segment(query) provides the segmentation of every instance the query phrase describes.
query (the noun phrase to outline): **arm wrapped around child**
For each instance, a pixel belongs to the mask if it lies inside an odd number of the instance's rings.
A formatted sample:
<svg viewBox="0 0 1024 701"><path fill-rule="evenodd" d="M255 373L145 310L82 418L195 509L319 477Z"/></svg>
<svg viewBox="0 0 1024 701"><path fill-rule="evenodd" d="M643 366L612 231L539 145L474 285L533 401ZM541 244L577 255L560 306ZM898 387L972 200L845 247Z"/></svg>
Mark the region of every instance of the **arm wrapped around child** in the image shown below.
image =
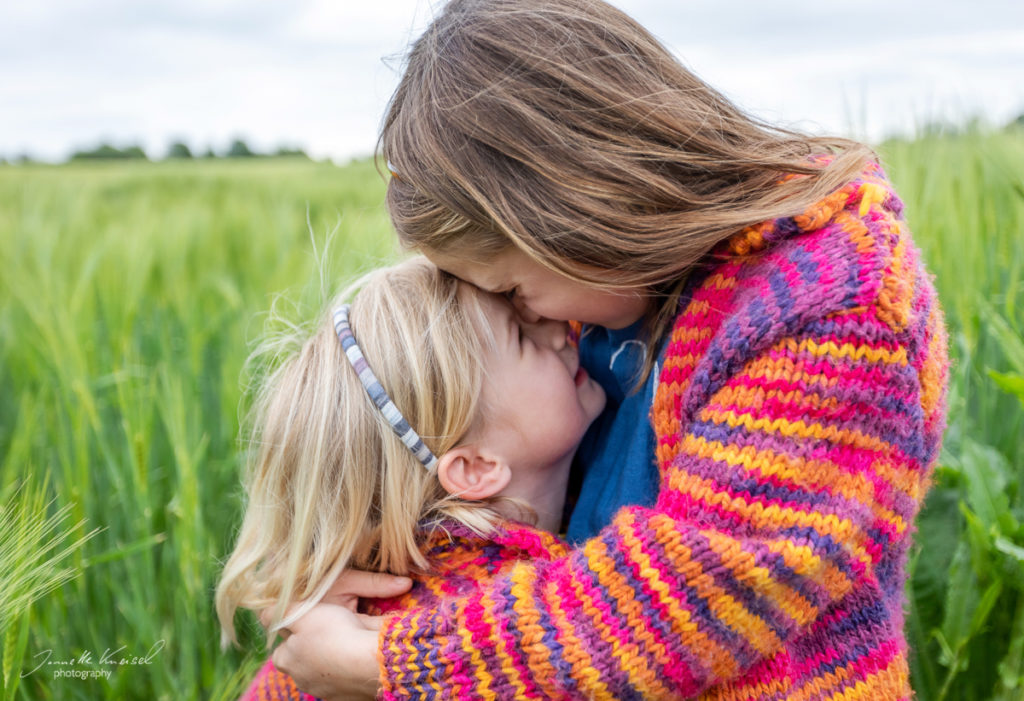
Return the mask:
<svg viewBox="0 0 1024 701"><path fill-rule="evenodd" d="M432 611L410 610L386 619L381 633L385 698L817 698L855 688L878 698L910 698L902 609L905 560L914 518L927 490L944 423L947 362L945 332L933 289L901 220L902 206L875 165L861 178L801 215L752 227L730 241L719 263L695 288L673 329L653 411L663 485L655 507L623 509L601 533L562 559L524 562L467 598L446 601Z"/></svg>

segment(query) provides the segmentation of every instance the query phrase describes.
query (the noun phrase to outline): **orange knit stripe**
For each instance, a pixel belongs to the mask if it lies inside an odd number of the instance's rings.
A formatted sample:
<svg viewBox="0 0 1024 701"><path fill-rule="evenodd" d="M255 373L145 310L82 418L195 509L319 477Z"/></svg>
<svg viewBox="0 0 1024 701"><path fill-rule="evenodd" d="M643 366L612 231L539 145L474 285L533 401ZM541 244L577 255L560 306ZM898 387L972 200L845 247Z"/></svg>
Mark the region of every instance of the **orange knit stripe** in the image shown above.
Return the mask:
<svg viewBox="0 0 1024 701"><path fill-rule="evenodd" d="M767 448L759 449L752 446L741 447L716 441L708 442L705 438L689 435L681 446L687 452L700 458L724 462L731 466L743 468L755 477L773 476L804 491L819 491L824 489L845 499L870 505L876 518L892 525L900 535L904 533L908 525L903 517L877 502L876 485L861 474L845 473L844 468L829 461L810 460L793 457ZM877 459L872 465L883 479L895 486L913 479L912 490L920 492L921 479L917 471L910 469L900 470Z"/></svg>
<svg viewBox="0 0 1024 701"><path fill-rule="evenodd" d="M932 416L943 404L944 389L946 382L947 366L944 361L945 350L948 346L947 334L941 310L937 304L932 306L927 322L930 337L927 346L927 355L920 372L921 384L921 393L920 402L923 410L927 416Z"/></svg>
<svg viewBox="0 0 1024 701"><path fill-rule="evenodd" d="M909 672L906 656L902 653L898 653L882 668L872 672L864 679L842 688L848 682L855 670L855 661L843 667L836 668L833 672L827 672L815 677L801 689L797 690L788 701L807 701L811 699L842 701L869 701L909 698L913 695L908 683Z"/></svg>
<svg viewBox="0 0 1024 701"><path fill-rule="evenodd" d="M569 619L566 608L554 582L548 582L545 588L545 600L551 605L551 619L559 633L558 638L563 650L563 659L572 666L572 676L589 699L614 699L593 663L592 659L581 640L576 636L573 624Z"/></svg>
<svg viewBox="0 0 1024 701"><path fill-rule="evenodd" d="M524 563L517 563L508 577L512 583L513 607L519 617L517 627L521 634L521 647L526 655L528 668L533 681L550 696L558 692L554 680L558 672L550 661L550 650L545 646L543 639L546 632L540 624L540 615L534 595L537 571L534 567L529 566ZM525 685L522 693L525 698Z"/></svg>
<svg viewBox="0 0 1024 701"><path fill-rule="evenodd" d="M668 660L669 654L662 644L657 642L651 632L642 606L635 598L635 592L618 570L611 566L596 570L597 578L607 592L616 602L616 610L625 616L629 622L631 635L649 651L655 654L655 658L664 664ZM616 651L615 655L624 661L623 667L629 672L630 683L646 698L668 698L670 691L660 683L656 672L649 667L645 656L637 650L635 645L631 644ZM597 540L593 549L602 562L611 562L607 555L607 546L603 541ZM628 547L637 541L630 530L623 531L620 524L620 536Z"/></svg>

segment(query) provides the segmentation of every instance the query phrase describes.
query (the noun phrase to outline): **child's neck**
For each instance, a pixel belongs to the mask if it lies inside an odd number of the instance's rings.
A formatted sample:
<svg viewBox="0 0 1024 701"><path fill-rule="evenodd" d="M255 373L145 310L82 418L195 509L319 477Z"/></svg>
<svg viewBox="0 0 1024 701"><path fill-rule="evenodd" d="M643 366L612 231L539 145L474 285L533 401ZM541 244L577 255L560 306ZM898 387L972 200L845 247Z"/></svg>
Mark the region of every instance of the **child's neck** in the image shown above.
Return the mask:
<svg viewBox="0 0 1024 701"><path fill-rule="evenodd" d="M520 500L530 505L537 517L536 527L557 535L561 526L570 470L573 455L571 454L547 469L534 471L529 475L504 490L501 495ZM498 502L498 511L507 518L522 520L522 514L512 506Z"/></svg>

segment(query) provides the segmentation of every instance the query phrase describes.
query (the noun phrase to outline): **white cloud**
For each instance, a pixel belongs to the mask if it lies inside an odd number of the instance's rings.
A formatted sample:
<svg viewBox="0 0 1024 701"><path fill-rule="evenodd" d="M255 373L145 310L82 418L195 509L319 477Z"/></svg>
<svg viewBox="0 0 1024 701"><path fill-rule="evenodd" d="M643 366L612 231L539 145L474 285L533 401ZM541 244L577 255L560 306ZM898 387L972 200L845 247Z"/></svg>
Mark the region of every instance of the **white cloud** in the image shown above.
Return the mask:
<svg viewBox="0 0 1024 701"><path fill-rule="evenodd" d="M52 159L63 158L71 148L92 145L102 138L142 142L152 155L161 155L171 138L184 138L195 148L222 147L239 134L261 149L299 143L316 155L339 158L368 153L374 146L379 119L398 77L398 57L426 22L440 0L296 0L183 0L140 3L133 0L40 0L0 4L0 156L26 151ZM771 5L732 0L621 0L620 5L648 26L704 78L756 114L827 131L850 131L876 138L894 129L909 129L918 120L983 112L999 123L1024 110L1024 3L990 0L971 3L866 0L854 6L796 0L781 0Z"/></svg>

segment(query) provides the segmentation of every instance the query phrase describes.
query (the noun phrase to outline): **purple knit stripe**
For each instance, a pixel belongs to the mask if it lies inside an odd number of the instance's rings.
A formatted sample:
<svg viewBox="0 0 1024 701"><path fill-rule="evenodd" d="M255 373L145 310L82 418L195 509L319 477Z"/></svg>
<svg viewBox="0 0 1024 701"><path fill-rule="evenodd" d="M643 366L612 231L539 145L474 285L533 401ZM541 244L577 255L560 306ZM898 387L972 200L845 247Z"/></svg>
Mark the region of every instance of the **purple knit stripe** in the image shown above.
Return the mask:
<svg viewBox="0 0 1024 701"><path fill-rule="evenodd" d="M623 550L625 546L620 536L607 528L602 534L601 539L605 546L607 555L615 564L615 571L628 586L633 599L641 603L643 618L638 621L629 619L625 613L618 608L618 601L599 580L597 573L591 570L592 592L599 592L606 608L617 621L614 627L624 630L642 628L648 631L657 642L664 646L670 662L679 653L676 649L678 636L671 630L670 624L651 610L653 591L646 586L646 582L636 576L637 565ZM657 652L653 647L641 646L637 640L637 653L643 657L646 667L660 677L660 681L667 682L673 678L657 657Z"/></svg>
<svg viewBox="0 0 1024 701"><path fill-rule="evenodd" d="M486 688L497 692L504 679L496 649L498 635L493 626L495 615L485 615L485 605L482 600L483 590L479 590L470 595L463 610L463 622L471 638L471 645L479 654L485 669L492 681ZM472 661L470 667L478 689L482 689L482 678L476 677L478 661ZM500 606L500 602L495 602L493 610L504 616L505 612Z"/></svg>
<svg viewBox="0 0 1024 701"><path fill-rule="evenodd" d="M562 607L568 615L568 623L577 639L594 663L592 669L598 672L601 683L614 690L625 681L624 671L611 664L600 664L601 660L613 660L611 641L605 640L597 631L594 620L595 613L604 619L604 613L591 608L581 596L594 594L590 584L590 574L589 562L580 550L574 550L569 557L570 577L560 577L555 580L558 594L562 601ZM577 586L583 590L581 595L577 590Z"/></svg>
<svg viewBox="0 0 1024 701"><path fill-rule="evenodd" d="M766 393L777 392L781 394L798 388L806 394L813 394L823 401L829 400L846 401L859 405L875 406L886 412L908 413L918 401L914 393L917 389L918 382L912 373L894 373L869 361L835 363L809 354L794 354L787 351L772 351L765 356L773 365L785 360L801 368L800 382L805 384L800 388L791 380L756 376L756 385ZM833 333L818 333L812 328L807 337L818 337L822 343Z"/></svg>
<svg viewBox="0 0 1024 701"><path fill-rule="evenodd" d="M774 600L762 595L739 580L729 566L716 551L712 550L718 558L722 565L709 571L717 585L752 614L762 620L782 640L789 638L796 626L794 620L780 608ZM828 594L823 587L807 577L799 575L786 564L782 556L769 550L766 544L755 538L738 540L744 552L750 554L758 567L768 570L773 581L784 583L810 603L815 604L827 598ZM773 539L782 539L773 533L764 535Z"/></svg>
<svg viewBox="0 0 1024 701"><path fill-rule="evenodd" d="M724 532L742 532L750 529L750 524L737 514L699 500L692 495L676 493L671 495L663 495L660 502L674 513L685 514L691 520L698 518L703 522ZM833 557L832 564L848 578L852 579L858 567L848 560L846 551L835 544L832 538L809 527L788 527L761 534L751 534L751 539L756 535L781 540L796 538L823 550L818 556ZM774 566L769 568L785 583L815 605L820 605L828 600L829 592L820 584L811 579L793 574L780 559L775 561ZM730 576L730 571L721 571L722 576ZM770 555L767 551L761 551L761 557ZM755 549L752 554L759 555Z"/></svg>
<svg viewBox="0 0 1024 701"><path fill-rule="evenodd" d="M831 617L832 625L819 629L809 641L817 641L819 645L808 645L801 650L804 654L795 658L799 666L807 666L807 675L794 686L802 687L853 663L863 658L877 654L880 649L893 644L889 616L881 601L874 597L869 597L862 602L844 607L845 616ZM862 677L856 676L846 681L852 683L861 681ZM829 691L837 694L845 684ZM845 641L842 645L836 645L836 641ZM895 652L890 649L888 654Z"/></svg>
<svg viewBox="0 0 1024 701"><path fill-rule="evenodd" d="M769 478L740 466L734 466L709 459L686 460L686 472L709 481L711 489L717 494L729 494L731 498L741 500L749 505L775 506L798 513L827 515L832 514L841 519L849 518L850 513L864 512L867 507L862 502L833 494L825 484L816 492L804 487L797 487L778 477ZM708 506L690 497L680 497L685 501L677 501L678 513L692 513L692 509L698 509L708 524L727 531L750 528L749 520L738 511L720 506ZM866 511L863 516L871 522L873 515Z"/></svg>
<svg viewBox="0 0 1024 701"><path fill-rule="evenodd" d="M628 672L615 662L612 639L606 639L595 621L600 620L604 626L613 629L617 628L615 617L609 607L599 605L603 600L603 589L594 579L595 574L589 566L584 565L573 568L574 583L582 589L582 595L578 595L576 588L570 588L572 599L579 604L572 607L576 615L571 621L575 633L584 644L587 651L595 662L594 669L600 673L601 681L611 689L615 689L617 696L627 689L626 698L636 698L637 692L630 682ZM589 599L579 598L586 595ZM601 659L607 664L600 664Z"/></svg>
<svg viewBox="0 0 1024 701"><path fill-rule="evenodd" d="M791 274L785 276L773 265L767 278L752 272L742 277L750 296L735 300L742 311L726 320L692 374L691 386L700 387L704 391L691 393L683 409L684 413L691 411L719 388L724 379L731 376L769 341L791 334L804 324L820 317L827 311L850 308L854 304L846 288L859 273L860 267L851 260L844 261L851 274L835 269L837 262L844 260L833 250L819 260L817 252L826 248L853 249L848 238L826 228L802 246L789 242L779 245L779 250L773 254L773 260L788 259L787 268L805 268L814 264L821 271L814 284L809 283L812 277L806 270L798 277ZM805 286L813 290L813 294L803 294ZM791 289L784 282L798 285ZM846 256L856 260L859 256Z"/></svg>
<svg viewBox="0 0 1024 701"><path fill-rule="evenodd" d="M544 630L542 641L544 646L549 653L549 662L554 668L556 672L556 687L574 692L578 684L572 675L572 665L566 660L563 646L558 636L558 630L551 617L551 607L542 600L542 604L536 607L539 617L538 625ZM538 593L544 591L549 580L554 580L565 574L560 569L547 568L534 586L534 590Z"/></svg>
<svg viewBox="0 0 1024 701"><path fill-rule="evenodd" d="M730 652L740 668L748 668L760 655L744 635L735 631L724 621L712 612L706 600L699 593L696 587L683 581L676 567L682 564L668 557L662 544L653 539L653 530L651 539L644 544L653 566L659 571L663 581L669 583L671 596L679 601L680 608L688 610L702 632ZM691 562L699 563L701 572L712 576L716 584L738 600L742 598L736 590L736 582L724 582L717 574L732 575L732 569L722 560L721 555L714 550L705 536L695 528L680 530L679 539L691 552Z"/></svg>
<svg viewBox="0 0 1024 701"><path fill-rule="evenodd" d="M504 652L512 661L516 676L524 685L528 698L538 697L542 695L533 680L529 665L528 653L523 647L523 633L519 627L520 615L514 605L517 599L512 592L513 582L511 577L506 575L496 582L497 586L490 589L495 599L495 604L504 614L501 618L503 631L497 644L503 646ZM502 673L502 679L508 678L509 674ZM515 689L514 685L509 684L509 690ZM537 589L535 585L532 590L536 595Z"/></svg>
<svg viewBox="0 0 1024 701"><path fill-rule="evenodd" d="M846 431L857 431L866 436L878 438L886 443L898 446L901 451L916 460L920 460L923 444L920 428L923 422L923 412L918 402L903 406L904 412L899 413L887 411L881 407L855 401L854 397L843 397L840 390L838 406L834 407L820 401L813 404L805 399L801 404L779 399L777 393L767 393L760 407L707 404L701 413L722 412L731 412L738 416L749 416L752 420L784 418L792 422L802 421L806 424L816 424L823 430L830 428ZM894 376L913 374L913 369L908 366L900 368L894 365L890 373ZM787 392L803 390L800 386L790 385Z"/></svg>

